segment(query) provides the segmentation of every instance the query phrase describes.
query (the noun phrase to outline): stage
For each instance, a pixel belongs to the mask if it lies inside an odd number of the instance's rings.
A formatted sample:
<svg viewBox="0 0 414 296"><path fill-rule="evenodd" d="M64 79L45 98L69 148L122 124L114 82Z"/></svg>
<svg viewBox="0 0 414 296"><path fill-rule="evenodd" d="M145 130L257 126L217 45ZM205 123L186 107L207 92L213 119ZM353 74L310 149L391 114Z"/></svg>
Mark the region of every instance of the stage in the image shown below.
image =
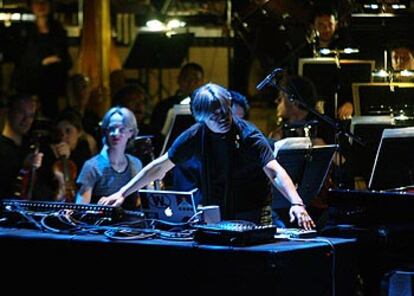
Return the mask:
<svg viewBox="0 0 414 296"><path fill-rule="evenodd" d="M100 234L87 234L81 235L57 234L35 230L16 228L0 228L1 261L3 283L7 283L7 290L18 296L23 292L60 295L138 295L159 295L163 293L186 295L230 295L254 293L258 295L265 293L269 295L354 295L356 284L355 239L347 239L320 237L306 241L278 241L268 244L243 247L208 245L202 245L192 241L183 241L159 239L125 240L112 240Z"/></svg>

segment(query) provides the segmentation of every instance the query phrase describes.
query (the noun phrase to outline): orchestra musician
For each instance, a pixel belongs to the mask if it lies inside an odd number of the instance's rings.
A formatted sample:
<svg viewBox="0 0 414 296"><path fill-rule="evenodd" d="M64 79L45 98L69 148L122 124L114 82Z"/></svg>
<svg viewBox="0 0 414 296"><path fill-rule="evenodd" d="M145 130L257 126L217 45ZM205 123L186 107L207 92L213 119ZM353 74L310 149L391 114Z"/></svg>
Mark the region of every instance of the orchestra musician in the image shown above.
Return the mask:
<svg viewBox="0 0 414 296"><path fill-rule="evenodd" d="M20 170L21 177L30 177L31 172L42 166L43 153L36 151L30 151L28 143L30 142L26 136L31 127L35 117L37 109L37 99L30 95L22 94L18 94L10 97L8 101L8 111L5 120L5 124L0 139L0 199L5 198L9 198L15 195L20 195L28 189L22 188L21 183L17 185L16 180ZM16 186L21 187L16 189Z"/></svg>
<svg viewBox="0 0 414 296"><path fill-rule="evenodd" d="M391 63L393 71L414 70L414 46L407 41L400 41L400 42L393 45L391 49Z"/></svg>
<svg viewBox="0 0 414 296"><path fill-rule="evenodd" d="M310 137L313 145L324 145L326 142L321 135L323 135L319 122L312 113L298 103L298 99L291 101L286 93L281 91L276 101L277 105L276 114L276 128L270 132L269 137L274 140L279 140L288 137ZM313 83L308 78L297 76L291 76L286 78L282 82L283 87L288 90L293 92L297 92L306 105L317 110L317 98L316 89Z"/></svg>
<svg viewBox="0 0 414 296"><path fill-rule="evenodd" d="M391 59L391 66L393 71L394 76L393 80L399 82L414 82L414 73L413 75L414 67L414 46L411 41L403 40L399 40L394 43L391 47L390 51Z"/></svg>
<svg viewBox="0 0 414 296"><path fill-rule="evenodd" d="M191 107L192 113L197 122L178 137L170 148L168 152L150 163L119 190L113 194L100 199L98 204L118 206L128 200L128 195L147 185L154 180L163 178L166 173L176 165L193 158L200 164L201 184L198 184L203 196L202 204L206 205L213 204L220 206L221 214L224 219L241 219L260 224L272 224L271 213L269 180L291 202L290 217L292 221L296 219L299 225L307 229L314 227L314 223L308 213L289 176L272 155L272 151L266 139L260 131L250 123L232 115L231 108L231 94L224 88L218 84L209 83L200 87L192 94Z"/></svg>
<svg viewBox="0 0 414 296"><path fill-rule="evenodd" d="M128 142L133 140L138 133L138 128L135 116L129 109L122 107L113 107L105 114L102 122L103 140L103 147L99 154L86 161L78 177L77 182L79 189L76 199L76 203L97 203L100 198L117 192L126 182L141 171L142 165L141 160L125 152ZM136 207L139 201L136 193L131 191L131 196L128 197L128 201L122 206L132 209Z"/></svg>
<svg viewBox="0 0 414 296"><path fill-rule="evenodd" d="M300 55L302 57L319 57L321 49L329 49L334 52L338 50L343 50L344 48L351 47L351 41L349 35L344 29L340 27L337 11L333 7L323 5L315 8L312 25L312 27L315 32L315 38L307 48L306 46ZM338 102L338 108L336 112L338 119L343 120L349 119L353 113L353 109L352 98L342 98L340 102ZM325 110L330 109L325 105ZM337 51L334 55L338 55Z"/></svg>
<svg viewBox="0 0 414 296"><path fill-rule="evenodd" d="M74 202L76 187L75 183L78 172L86 160L96 153L96 144L91 136L88 136L83 130L81 115L76 111L72 109L66 109L59 114L52 130L48 142L42 144L40 149L44 154L43 166L39 169L34 191L34 198L37 200L56 200L70 202Z"/></svg>

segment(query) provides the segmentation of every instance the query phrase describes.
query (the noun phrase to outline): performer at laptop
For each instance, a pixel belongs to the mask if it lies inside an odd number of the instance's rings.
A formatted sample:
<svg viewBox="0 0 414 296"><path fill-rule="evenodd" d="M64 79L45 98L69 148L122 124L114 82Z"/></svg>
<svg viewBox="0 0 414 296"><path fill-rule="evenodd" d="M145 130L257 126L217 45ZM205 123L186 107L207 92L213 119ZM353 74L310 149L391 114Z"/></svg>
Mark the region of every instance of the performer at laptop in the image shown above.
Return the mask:
<svg viewBox="0 0 414 296"><path fill-rule="evenodd" d="M290 178L273 156L271 149L266 139L260 131L250 123L232 115L231 108L231 94L224 88L216 84L209 83L195 90L191 103L191 109L197 123L182 133L175 141L167 153L150 163L117 192L110 196L101 198L98 203L104 205L120 205L126 200L128 195L155 180L160 179L177 164L192 158L199 163L200 181L199 185L203 196L202 204L207 205L220 205L222 217L227 220L234 219L248 220L260 224L271 224L270 187L266 175L276 187L291 202L290 217L292 221L297 219L299 226L309 229L315 226Z"/></svg>
<svg viewBox="0 0 414 296"><path fill-rule="evenodd" d="M100 153L86 161L78 177L77 182L80 188L77 194L76 203L96 203L102 196L106 196L118 191L122 186L142 169L142 164L140 159L125 153L128 142L138 134L138 129L135 116L129 109L121 107L113 107L105 114L102 122L103 140L103 147ZM123 206L126 208L136 208L138 195L131 191L131 195Z"/></svg>

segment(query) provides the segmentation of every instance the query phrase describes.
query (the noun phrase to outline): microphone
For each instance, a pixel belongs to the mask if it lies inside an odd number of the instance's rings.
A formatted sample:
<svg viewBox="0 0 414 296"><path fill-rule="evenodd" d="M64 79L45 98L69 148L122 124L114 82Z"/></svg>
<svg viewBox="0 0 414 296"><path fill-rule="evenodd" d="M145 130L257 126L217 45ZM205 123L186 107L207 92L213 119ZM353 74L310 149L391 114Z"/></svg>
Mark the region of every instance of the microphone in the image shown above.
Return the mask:
<svg viewBox="0 0 414 296"><path fill-rule="evenodd" d="M267 86L273 79L277 74L283 72L283 69L281 68L275 68L272 72L263 79L256 87L257 90L261 90Z"/></svg>

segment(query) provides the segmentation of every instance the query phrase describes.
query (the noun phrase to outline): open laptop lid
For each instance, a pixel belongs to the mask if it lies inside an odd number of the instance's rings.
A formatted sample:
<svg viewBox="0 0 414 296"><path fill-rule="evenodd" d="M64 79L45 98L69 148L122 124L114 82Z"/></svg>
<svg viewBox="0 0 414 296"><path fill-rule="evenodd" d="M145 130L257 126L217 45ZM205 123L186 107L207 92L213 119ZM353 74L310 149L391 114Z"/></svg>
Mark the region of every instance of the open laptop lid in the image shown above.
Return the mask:
<svg viewBox="0 0 414 296"><path fill-rule="evenodd" d="M179 191L161 190L143 189L139 190L141 201L141 208L147 218L161 220L171 222L186 222L196 214L196 205L194 199L194 194L198 189L196 188L190 191Z"/></svg>

